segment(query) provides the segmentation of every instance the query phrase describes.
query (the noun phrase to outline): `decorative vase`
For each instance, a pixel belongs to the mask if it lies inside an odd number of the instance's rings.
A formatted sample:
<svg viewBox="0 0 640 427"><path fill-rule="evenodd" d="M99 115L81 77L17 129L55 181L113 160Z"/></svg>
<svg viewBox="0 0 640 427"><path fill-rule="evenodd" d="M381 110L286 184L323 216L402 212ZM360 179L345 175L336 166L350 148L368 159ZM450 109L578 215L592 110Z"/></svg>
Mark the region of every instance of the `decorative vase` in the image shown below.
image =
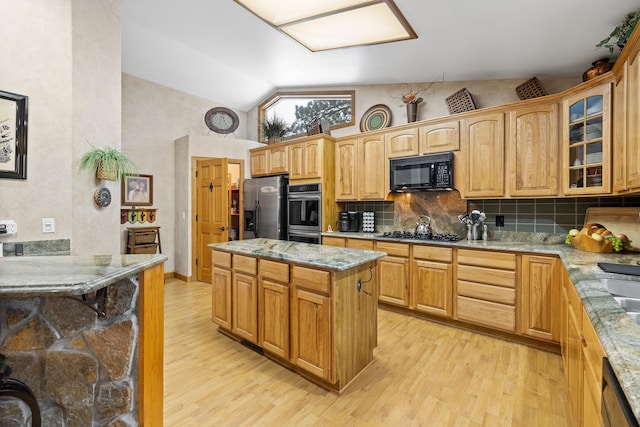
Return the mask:
<svg viewBox="0 0 640 427"><path fill-rule="evenodd" d="M591 67L585 71L582 77L583 81L587 81L607 72L611 70L614 64L614 63L609 62L609 58L602 58L592 63L592 67Z"/></svg>
<svg viewBox="0 0 640 427"><path fill-rule="evenodd" d="M408 103L406 104L407 114L407 122L410 123L414 122L417 120L417 116L418 104L416 103Z"/></svg>
<svg viewBox="0 0 640 427"><path fill-rule="evenodd" d="M268 145L276 144L281 142L281 137L279 136L269 136L268 139Z"/></svg>

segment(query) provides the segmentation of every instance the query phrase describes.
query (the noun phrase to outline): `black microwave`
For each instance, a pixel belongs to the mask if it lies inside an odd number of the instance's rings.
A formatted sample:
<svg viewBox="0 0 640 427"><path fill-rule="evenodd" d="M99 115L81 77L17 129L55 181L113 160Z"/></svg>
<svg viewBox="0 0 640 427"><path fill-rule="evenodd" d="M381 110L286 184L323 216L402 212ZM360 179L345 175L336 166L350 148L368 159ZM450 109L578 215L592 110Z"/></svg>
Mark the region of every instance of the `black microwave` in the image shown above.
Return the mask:
<svg viewBox="0 0 640 427"><path fill-rule="evenodd" d="M453 152L435 154L402 158L390 159L390 189L397 192L423 190L449 190L453 189Z"/></svg>

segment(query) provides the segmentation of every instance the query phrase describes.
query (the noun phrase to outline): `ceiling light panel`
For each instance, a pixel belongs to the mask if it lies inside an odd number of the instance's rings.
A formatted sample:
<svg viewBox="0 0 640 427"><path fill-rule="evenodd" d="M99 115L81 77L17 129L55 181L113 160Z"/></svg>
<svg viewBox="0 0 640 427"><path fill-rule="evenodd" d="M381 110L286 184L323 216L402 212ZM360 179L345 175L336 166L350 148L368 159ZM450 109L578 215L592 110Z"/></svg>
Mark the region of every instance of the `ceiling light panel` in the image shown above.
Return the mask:
<svg viewBox="0 0 640 427"><path fill-rule="evenodd" d="M324 14L331 11L341 10L368 3L372 3L372 0L266 0L235 0L240 4L272 25L277 27L289 23Z"/></svg>
<svg viewBox="0 0 640 427"><path fill-rule="evenodd" d="M362 45L368 45L417 38L417 36L400 11L392 0L269 0L234 0L239 4L312 51L317 51Z"/></svg>
<svg viewBox="0 0 640 427"><path fill-rule="evenodd" d="M380 3L373 5L351 10L338 14L328 15L315 19L284 26L280 29L312 51L324 50L359 45L375 44L412 38L406 28L397 20L395 15L386 3Z"/></svg>

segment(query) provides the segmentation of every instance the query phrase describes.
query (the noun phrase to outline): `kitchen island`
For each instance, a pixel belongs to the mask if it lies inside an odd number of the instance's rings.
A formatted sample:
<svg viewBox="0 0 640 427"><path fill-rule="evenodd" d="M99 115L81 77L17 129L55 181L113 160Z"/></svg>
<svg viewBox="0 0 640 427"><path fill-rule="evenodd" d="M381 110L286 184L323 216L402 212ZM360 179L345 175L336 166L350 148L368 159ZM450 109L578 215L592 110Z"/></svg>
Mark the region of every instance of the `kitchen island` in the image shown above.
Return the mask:
<svg viewBox="0 0 640 427"><path fill-rule="evenodd" d="M24 383L35 393L43 425L85 426L90 425L162 425L163 375L163 331L164 255L97 255L93 256L58 256L8 257L0 259L0 348L12 367L11 377ZM12 400L2 399L2 405Z"/></svg>
<svg viewBox="0 0 640 427"><path fill-rule="evenodd" d="M328 390L340 393L363 370L373 361L373 350L377 344L377 260L385 256L384 252L329 247L318 245L267 239L253 239L208 245L212 248L212 320L219 325L219 331L239 341Z"/></svg>

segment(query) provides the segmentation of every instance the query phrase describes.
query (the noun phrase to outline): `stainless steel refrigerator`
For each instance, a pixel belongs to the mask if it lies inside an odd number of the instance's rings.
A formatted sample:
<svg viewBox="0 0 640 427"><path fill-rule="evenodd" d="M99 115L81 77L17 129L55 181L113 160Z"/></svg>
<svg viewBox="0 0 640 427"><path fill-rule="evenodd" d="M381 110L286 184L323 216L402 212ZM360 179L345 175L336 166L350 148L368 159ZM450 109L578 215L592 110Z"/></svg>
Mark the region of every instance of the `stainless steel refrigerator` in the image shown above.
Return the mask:
<svg viewBox="0 0 640 427"><path fill-rule="evenodd" d="M287 190L288 178L284 176L271 176L244 180L244 239L251 239L255 237L287 240Z"/></svg>

